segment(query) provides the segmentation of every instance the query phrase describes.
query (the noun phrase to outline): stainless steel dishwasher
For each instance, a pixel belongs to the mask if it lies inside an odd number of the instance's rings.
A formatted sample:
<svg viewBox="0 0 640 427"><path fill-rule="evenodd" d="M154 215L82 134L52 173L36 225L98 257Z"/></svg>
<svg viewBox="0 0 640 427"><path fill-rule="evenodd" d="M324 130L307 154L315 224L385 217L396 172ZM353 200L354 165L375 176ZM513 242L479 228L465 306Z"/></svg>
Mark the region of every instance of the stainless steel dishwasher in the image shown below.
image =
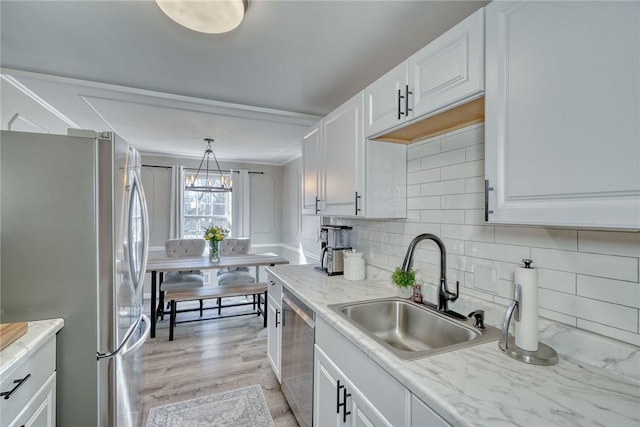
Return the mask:
<svg viewBox="0 0 640 427"><path fill-rule="evenodd" d="M314 361L315 324L315 313L285 288L283 289L282 316L281 381L281 388L300 426L311 427L313 416L313 383Z"/></svg>

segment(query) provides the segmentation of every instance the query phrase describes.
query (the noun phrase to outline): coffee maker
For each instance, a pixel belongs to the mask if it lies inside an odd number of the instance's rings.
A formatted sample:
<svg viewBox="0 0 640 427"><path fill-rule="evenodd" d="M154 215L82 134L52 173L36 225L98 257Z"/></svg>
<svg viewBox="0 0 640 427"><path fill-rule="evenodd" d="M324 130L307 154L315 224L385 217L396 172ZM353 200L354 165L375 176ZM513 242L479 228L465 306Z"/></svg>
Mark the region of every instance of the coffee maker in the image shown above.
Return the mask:
<svg viewBox="0 0 640 427"><path fill-rule="evenodd" d="M330 276L337 275L342 275L344 271L344 252L351 249L350 242L350 232L353 228L349 226L327 225L323 225L320 230L321 252L321 266L314 269Z"/></svg>

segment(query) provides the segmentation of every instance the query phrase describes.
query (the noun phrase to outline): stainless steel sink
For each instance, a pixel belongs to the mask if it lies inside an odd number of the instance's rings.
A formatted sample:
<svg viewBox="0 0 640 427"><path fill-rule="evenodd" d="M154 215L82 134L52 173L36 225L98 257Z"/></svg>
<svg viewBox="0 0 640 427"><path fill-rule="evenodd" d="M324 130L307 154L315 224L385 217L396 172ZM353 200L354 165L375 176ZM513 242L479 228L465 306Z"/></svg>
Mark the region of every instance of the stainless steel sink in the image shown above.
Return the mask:
<svg viewBox="0 0 640 427"><path fill-rule="evenodd" d="M484 329L474 327L471 320L462 320L454 319L438 311L433 307L414 303L408 300L397 298L387 298L351 303L329 305L329 307L355 326L380 343L392 353L401 359L410 360L468 347L492 341L498 340L501 332L496 328L487 325Z"/></svg>

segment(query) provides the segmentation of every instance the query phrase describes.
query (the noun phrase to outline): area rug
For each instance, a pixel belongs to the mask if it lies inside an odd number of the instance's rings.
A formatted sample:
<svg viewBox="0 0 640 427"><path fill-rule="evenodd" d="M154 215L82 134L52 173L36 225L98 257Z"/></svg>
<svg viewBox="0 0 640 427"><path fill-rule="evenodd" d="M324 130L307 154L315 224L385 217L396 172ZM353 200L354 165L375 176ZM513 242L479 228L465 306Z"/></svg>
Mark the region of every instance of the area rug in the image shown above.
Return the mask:
<svg viewBox="0 0 640 427"><path fill-rule="evenodd" d="M221 426L245 427L264 426L274 426L267 404L260 385L253 385L248 387L219 393L157 407L151 408L147 422L147 427L198 427Z"/></svg>

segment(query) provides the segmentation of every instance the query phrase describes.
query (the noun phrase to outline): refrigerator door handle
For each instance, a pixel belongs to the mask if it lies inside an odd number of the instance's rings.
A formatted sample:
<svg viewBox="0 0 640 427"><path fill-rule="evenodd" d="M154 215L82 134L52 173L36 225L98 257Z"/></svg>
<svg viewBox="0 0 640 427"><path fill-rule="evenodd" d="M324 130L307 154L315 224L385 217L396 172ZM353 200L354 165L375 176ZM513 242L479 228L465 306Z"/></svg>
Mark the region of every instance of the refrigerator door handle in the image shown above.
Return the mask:
<svg viewBox="0 0 640 427"><path fill-rule="evenodd" d="M135 351L142 346L149 336L151 323L149 318L143 313L136 322L135 326L129 330L125 339L119 347L113 352L102 353L97 352L97 360L111 358L119 355L124 356ZM145 328L140 338L130 347L125 350L124 349L140 324L140 322L144 322Z"/></svg>

